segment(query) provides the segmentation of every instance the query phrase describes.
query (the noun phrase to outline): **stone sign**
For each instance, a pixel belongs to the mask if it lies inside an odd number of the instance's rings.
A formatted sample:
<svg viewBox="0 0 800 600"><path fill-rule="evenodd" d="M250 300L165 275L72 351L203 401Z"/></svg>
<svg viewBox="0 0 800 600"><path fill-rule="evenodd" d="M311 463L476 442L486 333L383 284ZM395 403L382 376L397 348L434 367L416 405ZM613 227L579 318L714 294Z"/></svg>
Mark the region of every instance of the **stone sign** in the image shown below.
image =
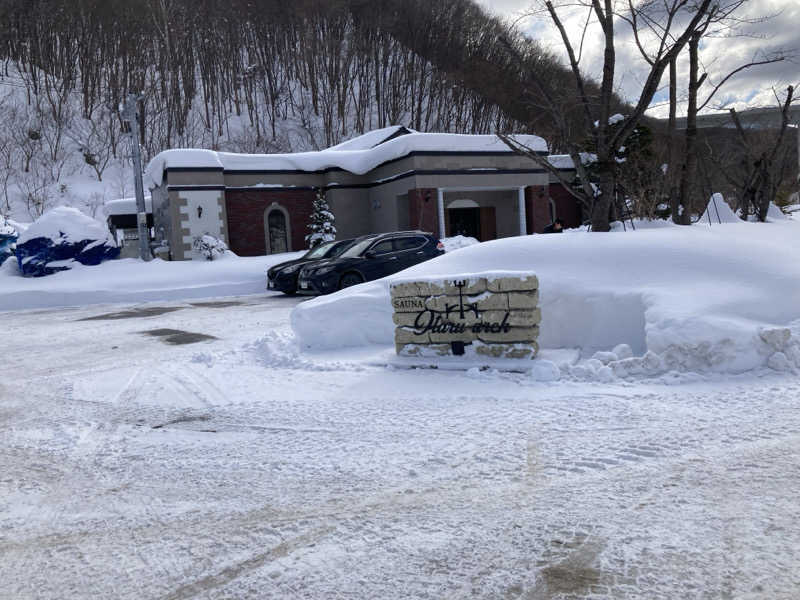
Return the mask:
<svg viewBox="0 0 800 600"><path fill-rule="evenodd" d="M390 287L394 314L396 351L401 356L421 357L463 355L503 358L532 359L538 352L537 342L541 315L538 305L538 278L534 275L511 276L486 274L478 276L446 278L426 281L395 281Z"/></svg>

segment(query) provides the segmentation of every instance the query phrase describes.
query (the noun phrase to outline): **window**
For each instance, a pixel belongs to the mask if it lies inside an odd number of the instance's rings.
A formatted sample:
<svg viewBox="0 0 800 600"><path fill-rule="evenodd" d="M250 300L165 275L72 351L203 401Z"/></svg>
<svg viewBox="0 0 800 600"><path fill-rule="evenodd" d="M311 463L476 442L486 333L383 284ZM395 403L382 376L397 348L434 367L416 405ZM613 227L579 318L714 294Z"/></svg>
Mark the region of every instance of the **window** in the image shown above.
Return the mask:
<svg viewBox="0 0 800 600"><path fill-rule="evenodd" d="M376 254L384 254L389 253L393 251L393 240L384 240L374 245L370 250Z"/></svg>
<svg viewBox="0 0 800 600"><path fill-rule="evenodd" d="M319 259L325 257L326 253L334 246L334 242L329 242L327 243L323 243L308 251L303 258L310 259Z"/></svg>
<svg viewBox="0 0 800 600"><path fill-rule="evenodd" d="M411 250L415 249L420 248L426 243L426 239L420 236L415 236L413 237L403 237L395 239L395 250L398 251Z"/></svg>
<svg viewBox="0 0 800 600"><path fill-rule="evenodd" d="M360 257L361 255L373 241L373 238L368 238L357 243L352 246L342 253L340 257L347 258L351 258Z"/></svg>
<svg viewBox="0 0 800 600"><path fill-rule="evenodd" d="M268 250L271 254L288 252L289 248L288 241L287 220L283 211L279 209L275 208L269 211L267 218L267 232Z"/></svg>

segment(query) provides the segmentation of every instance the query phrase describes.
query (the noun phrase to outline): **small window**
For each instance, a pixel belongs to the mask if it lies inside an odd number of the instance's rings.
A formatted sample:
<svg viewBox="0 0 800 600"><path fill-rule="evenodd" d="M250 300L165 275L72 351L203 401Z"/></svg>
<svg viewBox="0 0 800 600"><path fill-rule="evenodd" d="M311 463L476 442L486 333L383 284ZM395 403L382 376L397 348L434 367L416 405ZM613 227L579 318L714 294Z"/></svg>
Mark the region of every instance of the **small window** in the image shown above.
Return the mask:
<svg viewBox="0 0 800 600"><path fill-rule="evenodd" d="M386 240L373 245L370 250L376 254L384 254L389 253L393 251L393 240Z"/></svg>
<svg viewBox="0 0 800 600"><path fill-rule="evenodd" d="M412 237L403 237L395 239L395 251L405 251L420 248L426 243L426 239L420 236L416 236Z"/></svg>

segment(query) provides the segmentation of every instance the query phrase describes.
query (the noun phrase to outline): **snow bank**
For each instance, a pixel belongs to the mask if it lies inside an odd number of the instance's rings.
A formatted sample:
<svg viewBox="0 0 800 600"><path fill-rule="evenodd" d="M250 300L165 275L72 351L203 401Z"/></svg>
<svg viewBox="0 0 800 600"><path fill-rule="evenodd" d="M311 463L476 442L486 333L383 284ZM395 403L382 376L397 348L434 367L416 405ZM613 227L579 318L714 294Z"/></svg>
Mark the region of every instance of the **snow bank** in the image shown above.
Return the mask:
<svg viewBox="0 0 800 600"><path fill-rule="evenodd" d="M228 257L224 260L210 261L163 261L158 259L145 263L137 259L124 259L107 262L92 268L76 268L39 279L22 278L19 274L16 261L7 261L0 269L0 311L32 309L95 304L180 300L263 293L265 289L265 275L268 268L280 262L300 257L302 252L256 257Z"/></svg>
<svg viewBox="0 0 800 600"><path fill-rule="evenodd" d="M497 135L470 135L439 133L422 133L414 132L396 138L378 146L363 148L369 144L356 139L322 151L285 154L237 154L194 149L176 149L162 152L152 159L145 172L145 184L151 189L161 185L164 170L168 168L182 168L189 167L231 170L295 170L313 172L333 168L339 168L361 176L384 163L420 151L485 152L501 152L514 153ZM515 135L515 139L520 143L536 151L547 152L547 144L542 138L532 135ZM369 136L368 142L379 141L392 133L381 130L381 135L364 134Z"/></svg>
<svg viewBox="0 0 800 600"><path fill-rule="evenodd" d="M739 222L713 227L687 227L671 226L608 234L584 233L556 236L538 235L503 239L475 245L418 265L391 277L361 285L299 305L292 313L292 326L303 348L322 349L369 344L392 345L394 329L388 287L393 278L448 276L455 273L505 270L534 272L539 276L542 317L540 343L544 349L579 348L584 359L599 351L608 352L587 366L596 377L600 372L619 377L679 371L739 372L765 366L800 369L800 263L782 259L800 234L800 225L790 220L765 224Z"/></svg>
<svg viewBox="0 0 800 600"><path fill-rule="evenodd" d="M478 240L472 237L460 235L458 235L448 238L444 238L440 240L444 246L446 253L480 243Z"/></svg>

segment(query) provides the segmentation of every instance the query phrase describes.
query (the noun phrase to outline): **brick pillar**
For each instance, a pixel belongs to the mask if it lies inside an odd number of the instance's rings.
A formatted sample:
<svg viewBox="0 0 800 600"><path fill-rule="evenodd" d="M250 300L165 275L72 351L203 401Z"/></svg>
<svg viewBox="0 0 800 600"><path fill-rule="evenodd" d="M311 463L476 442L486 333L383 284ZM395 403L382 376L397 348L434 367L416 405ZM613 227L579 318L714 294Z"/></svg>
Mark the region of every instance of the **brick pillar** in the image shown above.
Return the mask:
<svg viewBox="0 0 800 600"><path fill-rule="evenodd" d="M563 221L565 228L570 228L579 227L582 223L582 211L580 202L560 183L554 183L549 186L549 195L555 204L556 216Z"/></svg>
<svg viewBox="0 0 800 600"><path fill-rule="evenodd" d="M528 233L542 233L545 227L550 224L551 220L548 186L529 186L526 190L526 197L527 223Z"/></svg>
<svg viewBox="0 0 800 600"><path fill-rule="evenodd" d="M437 190L434 188L415 188L408 190L409 212L409 228L413 230L418 228L424 231L431 232L444 238L444 232L438 232L437 195Z"/></svg>

